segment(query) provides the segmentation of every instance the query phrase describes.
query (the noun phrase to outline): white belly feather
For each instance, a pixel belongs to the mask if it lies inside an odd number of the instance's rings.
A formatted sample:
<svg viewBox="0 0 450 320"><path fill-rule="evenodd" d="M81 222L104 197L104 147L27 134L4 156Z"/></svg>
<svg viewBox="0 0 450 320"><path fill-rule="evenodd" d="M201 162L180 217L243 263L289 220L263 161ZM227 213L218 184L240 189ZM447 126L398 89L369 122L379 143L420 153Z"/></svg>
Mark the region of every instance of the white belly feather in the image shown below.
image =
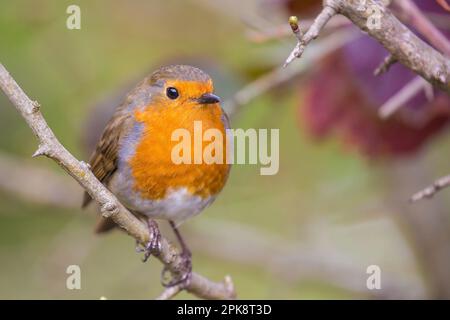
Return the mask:
<svg viewBox="0 0 450 320"><path fill-rule="evenodd" d="M169 190L164 199L152 200L142 199L139 193L132 190L132 179L126 174L120 174L116 173L112 178L109 185L110 190L114 193L123 204L130 209L134 210L151 218L159 219L172 220L180 223L197 214L214 201L215 197L213 196L207 198L203 198L199 196L190 194L185 187Z"/></svg>

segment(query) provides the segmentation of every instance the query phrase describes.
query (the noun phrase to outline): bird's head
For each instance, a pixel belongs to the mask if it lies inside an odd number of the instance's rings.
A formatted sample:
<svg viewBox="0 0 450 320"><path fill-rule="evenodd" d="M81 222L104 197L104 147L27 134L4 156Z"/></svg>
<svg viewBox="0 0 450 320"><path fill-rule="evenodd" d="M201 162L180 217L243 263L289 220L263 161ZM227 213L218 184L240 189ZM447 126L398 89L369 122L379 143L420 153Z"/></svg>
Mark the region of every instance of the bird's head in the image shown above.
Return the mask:
<svg viewBox="0 0 450 320"><path fill-rule="evenodd" d="M203 107L210 105L214 105L220 102L220 98L213 93L214 89L211 78L206 73L199 69L191 66L183 65L175 65L160 68L150 76L150 83L154 90L154 99L160 104L170 108Z"/></svg>

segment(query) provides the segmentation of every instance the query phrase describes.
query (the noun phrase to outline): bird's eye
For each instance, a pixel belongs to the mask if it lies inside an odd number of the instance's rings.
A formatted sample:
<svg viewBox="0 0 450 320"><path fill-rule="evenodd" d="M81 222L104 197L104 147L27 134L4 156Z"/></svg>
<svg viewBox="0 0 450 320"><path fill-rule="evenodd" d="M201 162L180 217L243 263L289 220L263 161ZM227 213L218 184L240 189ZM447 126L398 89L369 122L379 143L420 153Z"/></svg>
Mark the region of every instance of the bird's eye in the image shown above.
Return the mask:
<svg viewBox="0 0 450 320"><path fill-rule="evenodd" d="M170 99L174 99L178 98L179 94L177 89L173 87L168 87L166 91L167 98L168 96Z"/></svg>

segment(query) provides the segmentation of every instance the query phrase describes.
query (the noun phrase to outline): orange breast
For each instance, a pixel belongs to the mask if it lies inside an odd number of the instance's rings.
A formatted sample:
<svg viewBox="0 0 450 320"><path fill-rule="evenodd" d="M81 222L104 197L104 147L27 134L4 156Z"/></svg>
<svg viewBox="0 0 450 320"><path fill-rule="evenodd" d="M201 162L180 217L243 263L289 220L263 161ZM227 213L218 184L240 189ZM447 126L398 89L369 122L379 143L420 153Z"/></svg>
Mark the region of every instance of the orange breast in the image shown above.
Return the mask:
<svg viewBox="0 0 450 320"><path fill-rule="evenodd" d="M134 156L130 159L129 163L134 181L134 190L140 193L143 198L152 200L163 199L169 190L185 187L191 194L200 196L204 198L217 194L223 187L228 177L229 167L225 160L225 151L226 137L221 108L217 105L203 106L191 104L178 107L150 106L143 111L136 111L135 116L136 121L143 123L143 128L142 140L137 145ZM180 142L171 141L172 133L175 129L183 128L189 131L191 135L191 155L193 160L194 121L202 121L203 132L209 128L219 129L223 136L224 160L221 164L175 164L171 157L173 147ZM202 151L207 146L207 142L202 145Z"/></svg>

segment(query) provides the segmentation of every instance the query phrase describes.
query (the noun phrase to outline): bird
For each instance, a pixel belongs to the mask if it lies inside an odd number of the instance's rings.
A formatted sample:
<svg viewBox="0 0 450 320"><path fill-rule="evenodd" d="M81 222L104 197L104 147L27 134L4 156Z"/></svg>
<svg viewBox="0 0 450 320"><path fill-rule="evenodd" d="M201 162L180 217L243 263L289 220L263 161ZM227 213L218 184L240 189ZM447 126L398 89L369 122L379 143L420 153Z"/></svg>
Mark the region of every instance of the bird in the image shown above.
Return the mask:
<svg viewBox="0 0 450 320"><path fill-rule="evenodd" d="M227 182L231 166L226 160L226 155L232 147L226 140L230 123L227 115L220 105L220 99L214 92L213 82L208 74L196 67L185 65L172 65L162 67L143 79L137 86L128 93L122 103L118 106L105 128L89 160L91 170L98 180L109 189L128 210L147 223L152 240L145 246L144 262L148 259L154 249L158 248L161 235L155 220L167 220L172 228L181 247L181 254L186 266L184 275L165 284L167 286L185 284L189 282L192 270L192 255L178 229L180 223L198 214L215 200ZM215 129L222 133L221 143L224 147L223 161L217 161L213 163L173 163L172 152L177 142L172 140L172 133L179 128L193 134L196 121L201 121L202 130ZM98 234L113 229L116 225L111 218L100 217L95 230ZM85 191L82 206L84 209L92 200L89 194ZM206 148L203 143L200 148Z"/></svg>

